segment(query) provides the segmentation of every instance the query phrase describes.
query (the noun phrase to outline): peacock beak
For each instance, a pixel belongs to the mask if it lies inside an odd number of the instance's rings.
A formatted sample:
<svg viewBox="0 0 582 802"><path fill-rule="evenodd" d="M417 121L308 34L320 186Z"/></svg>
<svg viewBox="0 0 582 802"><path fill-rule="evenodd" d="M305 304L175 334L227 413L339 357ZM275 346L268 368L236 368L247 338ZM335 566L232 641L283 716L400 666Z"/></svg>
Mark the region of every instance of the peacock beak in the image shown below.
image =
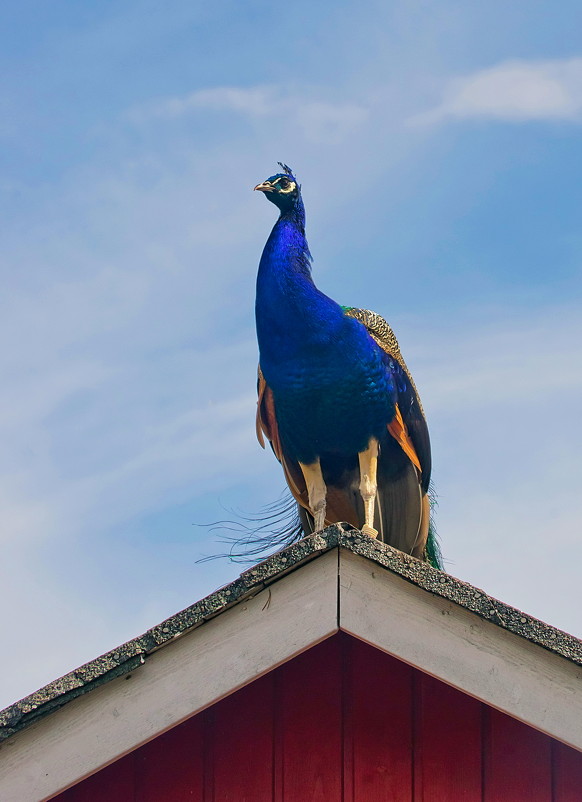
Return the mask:
<svg viewBox="0 0 582 802"><path fill-rule="evenodd" d="M254 187L254 191L255 190L263 192L273 192L274 188L272 184L267 181L263 181L265 182L261 183Z"/></svg>

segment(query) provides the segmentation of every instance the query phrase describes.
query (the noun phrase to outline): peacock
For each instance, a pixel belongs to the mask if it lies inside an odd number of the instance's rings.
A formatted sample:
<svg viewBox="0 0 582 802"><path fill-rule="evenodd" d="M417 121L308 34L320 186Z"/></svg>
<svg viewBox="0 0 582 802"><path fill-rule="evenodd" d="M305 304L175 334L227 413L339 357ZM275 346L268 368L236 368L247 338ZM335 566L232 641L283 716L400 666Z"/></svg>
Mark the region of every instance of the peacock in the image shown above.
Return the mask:
<svg viewBox="0 0 582 802"><path fill-rule="evenodd" d="M342 306L317 289L311 274L311 256L305 234L305 210L299 183L288 166L280 163L281 171L254 187L279 209L279 216L266 243L259 264L256 289L256 326L259 350L257 436L263 448L267 437L283 469L288 487L296 500L303 532L307 535L339 521L346 521L367 534L440 568L438 551L430 525L429 485L431 474L431 451L428 429L421 401L392 329L383 318L371 311Z"/></svg>

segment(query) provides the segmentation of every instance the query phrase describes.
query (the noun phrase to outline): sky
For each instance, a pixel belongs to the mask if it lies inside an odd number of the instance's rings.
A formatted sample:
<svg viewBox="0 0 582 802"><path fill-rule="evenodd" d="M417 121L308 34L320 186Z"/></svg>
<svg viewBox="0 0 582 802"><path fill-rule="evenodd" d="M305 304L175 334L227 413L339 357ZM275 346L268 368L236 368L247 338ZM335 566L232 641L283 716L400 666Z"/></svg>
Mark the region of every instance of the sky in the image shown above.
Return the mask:
<svg viewBox="0 0 582 802"><path fill-rule="evenodd" d="M297 0L293 4L132 0L54 0L49 4L23 0L0 9L0 337L0 490L1 708L155 624L236 577L242 567L227 560L197 561L224 549L209 522L258 513L283 492L283 476L272 454L259 449L254 430L257 349L254 328L254 288L257 264L277 211L251 188L275 172L277 160L291 164L302 184L316 284L342 304L375 309L392 324L420 392L431 432L438 528L447 571L566 631L582 637L582 527L579 509L582 475L582 235L581 231L582 9L578 3L510 0L474 4L453 0Z"/></svg>

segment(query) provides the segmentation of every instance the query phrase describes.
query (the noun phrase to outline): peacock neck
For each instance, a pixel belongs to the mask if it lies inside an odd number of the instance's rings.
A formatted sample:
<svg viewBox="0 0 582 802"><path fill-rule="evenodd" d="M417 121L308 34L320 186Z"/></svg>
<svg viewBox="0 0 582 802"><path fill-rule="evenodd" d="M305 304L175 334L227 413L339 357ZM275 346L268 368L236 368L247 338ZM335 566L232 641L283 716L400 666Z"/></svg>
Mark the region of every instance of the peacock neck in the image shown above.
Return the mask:
<svg viewBox="0 0 582 802"><path fill-rule="evenodd" d="M267 294L271 303L291 300L302 287L304 291L315 290L311 275L311 257L305 235L305 214L302 202L298 203L290 210L282 213L273 228L263 251L259 267L257 286L258 295Z"/></svg>
<svg viewBox="0 0 582 802"><path fill-rule="evenodd" d="M290 222L299 230L304 234L305 230L305 209L302 198L300 196L293 205L287 210L281 212L278 222L282 220L286 220Z"/></svg>
<svg viewBox="0 0 582 802"><path fill-rule="evenodd" d="M329 338L343 317L341 307L318 290L311 277L311 258L305 234L305 217L302 203L280 216L267 241L260 262L257 283L256 311L257 331L261 356L261 364L288 359L310 348L316 343Z"/></svg>

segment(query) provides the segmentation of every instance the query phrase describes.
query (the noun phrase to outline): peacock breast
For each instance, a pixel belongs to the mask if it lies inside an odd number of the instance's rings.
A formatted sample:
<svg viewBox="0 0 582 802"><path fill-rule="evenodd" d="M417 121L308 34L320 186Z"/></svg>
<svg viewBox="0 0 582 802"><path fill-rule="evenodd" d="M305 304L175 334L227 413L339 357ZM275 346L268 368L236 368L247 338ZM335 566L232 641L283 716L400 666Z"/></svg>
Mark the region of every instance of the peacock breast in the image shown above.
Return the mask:
<svg viewBox="0 0 582 802"><path fill-rule="evenodd" d="M308 464L325 454L354 454L365 449L371 437L381 438L394 415L395 391L393 378L376 346L360 349L355 343L348 344L338 341L324 348L290 358L269 376L266 372L265 377L273 392L279 433L285 452L292 458Z"/></svg>

